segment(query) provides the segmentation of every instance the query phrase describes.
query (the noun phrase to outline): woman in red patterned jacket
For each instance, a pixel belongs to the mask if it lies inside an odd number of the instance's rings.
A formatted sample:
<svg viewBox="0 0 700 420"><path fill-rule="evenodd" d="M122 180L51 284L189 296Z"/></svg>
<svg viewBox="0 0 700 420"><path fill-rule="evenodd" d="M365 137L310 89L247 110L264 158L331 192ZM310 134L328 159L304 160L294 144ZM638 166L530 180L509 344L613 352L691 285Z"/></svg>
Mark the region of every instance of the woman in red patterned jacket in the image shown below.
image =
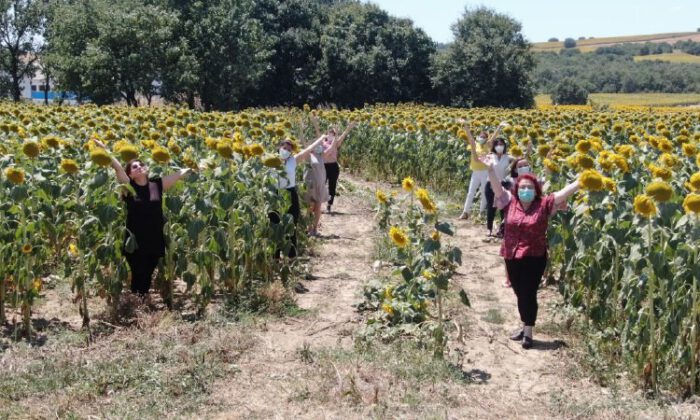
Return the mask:
<svg viewBox="0 0 700 420"><path fill-rule="evenodd" d="M577 180L551 195L543 195L541 185L533 174L523 174L518 177L512 191L505 190L495 172L493 162L488 158L484 163L488 166L489 180L495 195L495 204L499 209L507 208L505 219L505 233L500 252L505 261L507 273L517 298L518 308L523 326L511 339L518 341L522 340L522 348L529 349L533 344L532 336L537 314L537 291L547 263L547 241L546 234L550 215L580 188Z"/></svg>

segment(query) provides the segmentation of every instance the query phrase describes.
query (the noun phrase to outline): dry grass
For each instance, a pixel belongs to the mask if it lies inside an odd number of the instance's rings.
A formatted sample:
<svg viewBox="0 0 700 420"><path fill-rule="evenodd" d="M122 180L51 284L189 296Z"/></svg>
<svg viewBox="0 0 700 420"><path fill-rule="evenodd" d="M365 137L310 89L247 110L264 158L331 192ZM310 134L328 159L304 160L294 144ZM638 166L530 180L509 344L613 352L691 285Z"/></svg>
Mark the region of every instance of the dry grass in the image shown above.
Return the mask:
<svg viewBox="0 0 700 420"><path fill-rule="evenodd" d="M589 52L601 47L624 43L661 42L666 42L673 43L677 41L689 39L697 41L700 40L700 33L694 32L681 32L677 33L670 33L642 35L594 38L577 41L577 47L583 52ZM542 42L533 44L533 51L538 52L554 52L558 51L564 47L563 42Z"/></svg>
<svg viewBox="0 0 700 420"><path fill-rule="evenodd" d="M683 63L700 64L700 56L696 55L689 54L681 52L675 52L673 53L660 54L641 56L635 56L633 61L661 61L679 63Z"/></svg>
<svg viewBox="0 0 700 420"><path fill-rule="evenodd" d="M92 346L86 347L83 333L69 328L50 335L46 344L39 348L17 343L0 355L0 418L83 418L90 416L105 418L161 418L206 412L212 384L221 377L235 377L238 371L237 360L256 344L252 336L238 328L227 328L213 320L190 323L179 320L166 311L140 316L137 327L117 328L97 339Z"/></svg>
<svg viewBox="0 0 700 420"><path fill-rule="evenodd" d="M676 106L694 105L700 103L700 93L601 93L594 93L589 95L589 99L594 103L599 105L616 106L647 106L651 107ZM537 106L552 105L550 95L546 94L540 94L535 99Z"/></svg>

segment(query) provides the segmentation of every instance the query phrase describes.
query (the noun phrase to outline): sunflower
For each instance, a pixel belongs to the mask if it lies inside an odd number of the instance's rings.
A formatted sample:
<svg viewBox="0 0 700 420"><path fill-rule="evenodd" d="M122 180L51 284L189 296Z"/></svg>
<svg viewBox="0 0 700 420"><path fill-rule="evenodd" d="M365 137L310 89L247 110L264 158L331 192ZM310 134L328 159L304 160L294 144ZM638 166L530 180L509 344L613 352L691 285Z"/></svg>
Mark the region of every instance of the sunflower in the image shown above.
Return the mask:
<svg viewBox="0 0 700 420"><path fill-rule="evenodd" d="M665 182L661 181L654 181L646 187L646 194L654 199L658 202L665 202L671 199L673 191L671 186Z"/></svg>
<svg viewBox="0 0 700 420"><path fill-rule="evenodd" d="M268 167L273 168L278 168L282 167L283 163L281 158L279 156L273 155L268 155L262 159L263 164Z"/></svg>
<svg viewBox="0 0 700 420"><path fill-rule="evenodd" d="M394 313L394 310L391 304L387 303L385 303L382 305L382 309L389 317L393 317Z"/></svg>
<svg viewBox="0 0 700 420"><path fill-rule="evenodd" d="M255 144L250 145L249 149L252 156L259 156L263 155L265 151L263 146L262 145L258 143L253 143Z"/></svg>
<svg viewBox="0 0 700 420"><path fill-rule="evenodd" d="M682 149L683 152L686 156L691 157L697 154L697 148L694 144L687 143L683 144Z"/></svg>
<svg viewBox="0 0 700 420"><path fill-rule="evenodd" d="M669 153L663 153L659 160L663 165L669 168L672 168L676 166L680 163L680 161L677 156L674 155Z"/></svg>
<svg viewBox="0 0 700 420"><path fill-rule="evenodd" d="M172 138L168 141L167 146L168 148L174 155L179 156L181 152L181 148L180 147L177 143L174 138Z"/></svg>
<svg viewBox="0 0 700 420"><path fill-rule="evenodd" d="M60 146L60 142L58 138L54 136L47 136L42 140L43 144L44 144L51 148L57 148Z"/></svg>
<svg viewBox="0 0 700 420"><path fill-rule="evenodd" d="M435 241L436 242L440 241L440 232L436 230L431 234L431 240Z"/></svg>
<svg viewBox="0 0 700 420"><path fill-rule="evenodd" d="M169 151L165 148L161 146L157 146L153 148L152 152L152 156L153 160L159 163L167 163L170 159L170 155Z"/></svg>
<svg viewBox="0 0 700 420"><path fill-rule="evenodd" d="M515 157L521 157L523 154L523 152L519 145L514 145L510 150L510 154Z"/></svg>
<svg viewBox="0 0 700 420"><path fill-rule="evenodd" d="M550 146L546 144L541 144L543 145L538 146L537 153L539 156L544 158L547 157L547 156L551 150L551 146Z"/></svg>
<svg viewBox="0 0 700 420"><path fill-rule="evenodd" d="M612 179L608 177L603 177L603 180L604 188L609 191L613 193L617 191L617 187L616 182Z"/></svg>
<svg viewBox="0 0 700 420"><path fill-rule="evenodd" d="M127 162L133 159L135 159L139 156L138 150L135 145L129 143L122 146L117 150L115 147L115 149L120 155L123 160Z"/></svg>
<svg viewBox="0 0 700 420"><path fill-rule="evenodd" d="M22 247L21 249L22 253L27 254L31 253L33 249L33 248L30 243L25 243Z"/></svg>
<svg viewBox="0 0 700 420"><path fill-rule="evenodd" d="M634 199L634 208L635 212L644 217L649 218L653 216L657 213L657 209L655 204L652 198L644 194L640 194L642 195L637 195Z"/></svg>
<svg viewBox="0 0 700 420"><path fill-rule="evenodd" d="M75 243L70 243L68 249L68 253L71 257L75 257L78 256L78 249Z"/></svg>
<svg viewBox="0 0 700 420"><path fill-rule="evenodd" d="M217 153L221 156L228 159L232 158L234 150L230 142L226 141L219 141L221 142L217 142L216 147Z"/></svg>
<svg viewBox="0 0 700 420"><path fill-rule="evenodd" d="M380 190L377 190L375 194L376 198L380 204L385 204L388 202L388 198L384 192Z"/></svg>
<svg viewBox="0 0 700 420"><path fill-rule="evenodd" d="M66 173L69 174L73 174L78 172L79 171L79 167L75 161L71 159L63 159L60 164L60 168Z"/></svg>
<svg viewBox="0 0 700 420"><path fill-rule="evenodd" d="M34 158L38 156L40 152L40 149L39 144L33 141L27 141L23 144L22 148L23 152L27 157Z"/></svg>
<svg viewBox="0 0 700 420"><path fill-rule="evenodd" d="M700 172L697 172L691 176L689 182L686 184L691 191L696 192L700 191Z"/></svg>
<svg viewBox="0 0 700 420"><path fill-rule="evenodd" d="M409 242L409 239L406 233L400 228L395 226L390 228L389 235L390 238L395 245L400 248L403 248L407 246Z"/></svg>
<svg viewBox="0 0 700 420"><path fill-rule="evenodd" d="M543 161L543 165L544 165L546 169L553 173L558 173L560 170L559 166L552 160L547 158L546 157Z"/></svg>
<svg viewBox="0 0 700 420"><path fill-rule="evenodd" d="M13 184L18 185L23 184L25 180L25 174L23 170L24 169L12 167L5 168L5 175Z"/></svg>
<svg viewBox="0 0 700 420"><path fill-rule="evenodd" d="M590 169L581 173L579 180L579 185L582 189L590 191L601 191L604 187L604 177L598 172L592 169Z"/></svg>
<svg viewBox="0 0 700 420"><path fill-rule="evenodd" d="M402 183L402 187L404 190L409 192L413 190L415 186L415 184L414 180L410 177L407 177L403 179Z"/></svg>
<svg viewBox="0 0 700 420"><path fill-rule="evenodd" d="M595 167L595 161L589 155L585 154L579 154L576 158L576 162L578 166L584 169L591 169Z"/></svg>
<svg viewBox="0 0 700 420"><path fill-rule="evenodd" d="M576 143L576 149L579 153L584 154L588 152L591 148L592 144L590 140L581 140Z"/></svg>
<svg viewBox="0 0 700 420"><path fill-rule="evenodd" d="M683 202L683 206L686 212L687 213L691 213L700 214L700 194L694 193L689 193L685 198Z"/></svg>
<svg viewBox="0 0 700 420"><path fill-rule="evenodd" d="M105 167L111 165L111 158L105 149L98 147L94 147L90 152L90 156L92 161L97 165Z"/></svg>
<svg viewBox="0 0 700 420"><path fill-rule="evenodd" d="M673 174L670 169L656 166L657 165L651 164L650 163L649 168L653 176L667 181L668 180L672 178Z"/></svg>

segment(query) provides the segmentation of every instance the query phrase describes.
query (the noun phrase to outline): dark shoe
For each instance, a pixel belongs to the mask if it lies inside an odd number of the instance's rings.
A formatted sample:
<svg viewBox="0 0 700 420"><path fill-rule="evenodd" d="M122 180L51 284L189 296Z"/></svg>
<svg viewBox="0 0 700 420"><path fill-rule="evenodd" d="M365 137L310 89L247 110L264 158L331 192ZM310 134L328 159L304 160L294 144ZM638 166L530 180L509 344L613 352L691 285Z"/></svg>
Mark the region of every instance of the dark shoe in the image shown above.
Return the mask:
<svg viewBox="0 0 700 420"><path fill-rule="evenodd" d="M297 283L294 287L294 291L299 294L307 293L310 290L301 283Z"/></svg>
<svg viewBox="0 0 700 420"><path fill-rule="evenodd" d="M533 339L530 337L524 336L523 339L522 344L522 348L525 349L529 349L533 347Z"/></svg>
<svg viewBox="0 0 700 420"><path fill-rule="evenodd" d="M331 214L331 206L329 203L327 206L327 214Z"/></svg>
<svg viewBox="0 0 700 420"><path fill-rule="evenodd" d="M518 341L523 340L524 334L523 330L521 329L516 333L511 336L510 339L514 341Z"/></svg>

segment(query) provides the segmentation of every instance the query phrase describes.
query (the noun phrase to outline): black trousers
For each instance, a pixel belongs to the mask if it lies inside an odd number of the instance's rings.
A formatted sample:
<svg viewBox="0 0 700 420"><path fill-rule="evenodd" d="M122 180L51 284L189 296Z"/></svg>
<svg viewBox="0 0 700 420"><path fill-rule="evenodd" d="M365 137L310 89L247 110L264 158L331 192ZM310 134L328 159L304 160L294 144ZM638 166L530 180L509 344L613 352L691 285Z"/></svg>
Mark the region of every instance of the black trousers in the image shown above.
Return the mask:
<svg viewBox="0 0 700 420"><path fill-rule="evenodd" d="M492 232L495 218L497 210L494 206L495 195L491 187L490 182L486 184L485 193L486 200L487 206L487 229ZM500 211L501 221L503 221L505 217L505 213L502 208Z"/></svg>
<svg viewBox="0 0 700 420"><path fill-rule="evenodd" d="M330 198L328 202L329 205L333 205L334 201L334 198L336 194L337 184L340 172L340 168L338 162L333 162L324 164L326 172Z"/></svg>
<svg viewBox="0 0 700 420"><path fill-rule="evenodd" d="M507 273L513 289L517 298L518 309L520 314L521 320L525 326L534 326L536 321L538 309L537 296L538 288L546 267L547 259L546 255L539 257L525 257L518 259L505 259Z"/></svg>
<svg viewBox="0 0 700 420"><path fill-rule="evenodd" d="M151 287L153 273L161 257L157 255L143 254L136 253L130 254L126 253L125 256L131 272L131 292L143 295L148 294Z"/></svg>
<svg viewBox="0 0 700 420"><path fill-rule="evenodd" d="M300 207L299 198L296 187L293 187L286 190L290 197L291 204L286 213L292 215L294 222L294 228L290 239L292 246L289 251L287 257L292 258L297 257L297 243L296 226L300 217ZM281 222L281 218L277 212L270 212L268 215L270 222L274 224L278 224ZM275 254L279 257L281 254L281 250L277 250Z"/></svg>

